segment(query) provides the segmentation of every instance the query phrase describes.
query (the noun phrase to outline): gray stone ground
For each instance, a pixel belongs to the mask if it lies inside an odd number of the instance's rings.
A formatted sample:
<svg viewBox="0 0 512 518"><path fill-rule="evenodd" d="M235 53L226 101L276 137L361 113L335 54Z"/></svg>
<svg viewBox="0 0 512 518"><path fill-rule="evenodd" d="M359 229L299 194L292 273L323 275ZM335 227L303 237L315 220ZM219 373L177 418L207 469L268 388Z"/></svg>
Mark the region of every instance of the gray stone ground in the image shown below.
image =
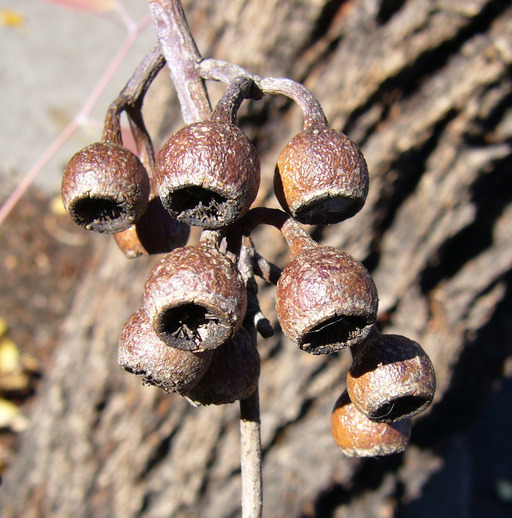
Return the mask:
<svg viewBox="0 0 512 518"><path fill-rule="evenodd" d="M0 200L5 199L15 185L45 151L52 141L72 119L87 98L128 34L114 12L105 17L83 13L40 0L0 0L0 69L0 112L1 116L0 137ZM152 26L148 26L139 37L97 104L91 116L100 124L109 103L123 86L142 57L153 45L155 38ZM100 127L87 127L76 132L38 177L35 183L50 194L58 192L63 169L70 156L79 149L99 137ZM134 20L139 21L149 14L147 2L140 0L122 0L123 4ZM6 10L13 11L21 16L23 21L20 26L10 26L4 22Z"/></svg>

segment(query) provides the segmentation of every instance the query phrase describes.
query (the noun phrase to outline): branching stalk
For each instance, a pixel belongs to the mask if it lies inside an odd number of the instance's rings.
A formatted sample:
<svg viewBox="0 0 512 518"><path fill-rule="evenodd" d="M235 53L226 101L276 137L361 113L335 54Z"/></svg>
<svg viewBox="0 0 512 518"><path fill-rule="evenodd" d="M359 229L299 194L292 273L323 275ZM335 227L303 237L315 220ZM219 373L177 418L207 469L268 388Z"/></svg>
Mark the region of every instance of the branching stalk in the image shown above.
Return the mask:
<svg viewBox="0 0 512 518"><path fill-rule="evenodd" d="M170 71L178 96L184 121L188 124L207 119L211 113L211 109L206 88L198 70L197 65L202 59L192 36L180 0L148 0L157 36ZM260 437L260 419L258 389L251 398L240 402L241 422L241 459L242 481L242 518L260 518L262 510L261 442Z"/></svg>

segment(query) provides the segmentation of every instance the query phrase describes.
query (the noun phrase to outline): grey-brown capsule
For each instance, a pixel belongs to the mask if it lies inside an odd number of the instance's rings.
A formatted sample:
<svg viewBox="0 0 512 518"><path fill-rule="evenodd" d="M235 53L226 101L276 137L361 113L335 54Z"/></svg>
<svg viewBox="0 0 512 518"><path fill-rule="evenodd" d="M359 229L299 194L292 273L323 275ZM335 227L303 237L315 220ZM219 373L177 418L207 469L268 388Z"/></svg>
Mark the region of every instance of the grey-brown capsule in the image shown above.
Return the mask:
<svg viewBox="0 0 512 518"><path fill-rule="evenodd" d="M405 337L399 335L381 334L375 331L369 338L352 349L353 363L347 377L347 388L350 398L355 406L371 419L383 422L390 422L411 417L425 410L432 402L435 392L436 383L434 370L431 360L419 344Z"/></svg>
<svg viewBox="0 0 512 518"><path fill-rule="evenodd" d="M156 164L156 175L159 193L162 203L172 216L185 223L210 229L222 228L234 222L248 211L258 192L260 180L260 160L254 147L242 130L230 123L214 121L192 123L183 128L170 138L158 154Z"/></svg>
<svg viewBox="0 0 512 518"><path fill-rule="evenodd" d="M284 269L277 284L276 295L276 305L278 318L284 333L300 348L312 354L332 353L344 348L353 346L363 340L370 332L376 319L378 302L377 290L369 273L364 266L347 253L331 247L314 245L305 249L293 257Z"/></svg>
<svg viewBox="0 0 512 518"><path fill-rule="evenodd" d="M213 358L208 370L198 383L188 392L187 397L191 402L197 405L213 405L227 404L250 397L257 390L260 372L260 358L255 341L247 331L242 327L233 338L215 349Z"/></svg>
<svg viewBox="0 0 512 518"><path fill-rule="evenodd" d="M171 346L192 351L197 351L216 348L234 335L241 325L247 308L247 294L241 274L231 260L214 248L205 244L175 249L163 258L151 271L145 285L143 306L153 327L161 340Z"/></svg>
<svg viewBox="0 0 512 518"><path fill-rule="evenodd" d="M122 232L114 234L114 239L127 258L134 258L143 255L149 255L163 253L168 253L174 249L186 245L190 234L190 227L187 225L176 220L166 211L162 205L159 197L155 196L150 201L145 212L135 225Z"/></svg>
<svg viewBox="0 0 512 518"><path fill-rule="evenodd" d="M206 372L212 360L213 352L207 351L196 353L172 348L160 340L149 323L143 310L139 310L130 317L123 327L118 348L118 362L123 369L141 377L145 383L159 387L168 392L172 393L185 394L195 386Z"/></svg>
<svg viewBox="0 0 512 518"><path fill-rule="evenodd" d="M336 402L331 418L331 430L333 437L343 454L349 457L375 457L393 454L404 451L408 444L411 431L411 419L405 419L395 423L376 422L371 420L357 409L351 402L346 390Z"/></svg>
<svg viewBox="0 0 512 518"><path fill-rule="evenodd" d="M337 223L354 215L363 207L368 192L369 178L366 162L358 146L343 133L320 123L307 128L291 139L280 154L275 171L274 182L275 194L284 210L300 222L306 224L328 224Z"/></svg>
<svg viewBox="0 0 512 518"><path fill-rule="evenodd" d="M150 188L149 180L146 170L136 155L121 145L105 141L91 144L74 155L68 163L63 177L61 190L64 205L73 220L79 225L89 230L102 233L114 233L123 231L137 222L147 208Z"/></svg>

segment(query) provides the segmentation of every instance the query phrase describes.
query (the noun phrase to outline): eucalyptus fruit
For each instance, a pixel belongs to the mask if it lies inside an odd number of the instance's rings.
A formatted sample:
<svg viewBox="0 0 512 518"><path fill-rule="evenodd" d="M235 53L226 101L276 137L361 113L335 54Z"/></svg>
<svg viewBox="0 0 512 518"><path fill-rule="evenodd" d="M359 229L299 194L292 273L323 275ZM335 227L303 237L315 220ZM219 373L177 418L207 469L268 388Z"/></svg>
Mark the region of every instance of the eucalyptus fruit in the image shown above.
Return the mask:
<svg viewBox="0 0 512 518"><path fill-rule="evenodd" d="M260 181L260 161L256 150L249 139L241 129L235 125L236 113L241 98L246 94L247 82L235 82L231 84L208 121L192 123L186 126L170 137L158 154L156 164L156 170L159 193L164 206L174 218L185 223L210 229L222 228L236 221L248 211L257 194Z"/></svg>
<svg viewBox="0 0 512 518"><path fill-rule="evenodd" d="M276 306L278 318L284 333L301 349L313 354L331 353L355 345L365 339L373 328L377 315L378 299L377 290L367 269L347 253L327 246L321 246L316 243L295 223L290 220L282 227L290 248L291 259L284 269L277 284L276 293Z"/></svg>
<svg viewBox="0 0 512 518"><path fill-rule="evenodd" d="M176 249L164 257L151 271L145 284L143 306L148 318L160 339L170 346L191 351L199 351L216 348L233 336L241 326L247 306L247 298L246 289L240 273L231 260L214 248L205 244L194 246L188 246Z"/></svg>
<svg viewBox="0 0 512 518"><path fill-rule="evenodd" d="M354 360L347 376L347 389L351 400L357 408L371 419L383 422L390 422L413 416L425 410L432 402L435 392L435 374L431 360L419 344L403 336L387 334L382 334L375 329L369 338L351 349Z"/></svg>
<svg viewBox="0 0 512 518"><path fill-rule="evenodd" d="M409 442L411 430L411 419L404 419L394 423L378 422L371 420L356 408L345 390L336 403L331 416L331 430L334 440L344 455L351 457L373 457L390 455L404 451Z"/></svg>
<svg viewBox="0 0 512 518"><path fill-rule="evenodd" d="M338 223L359 213L365 202L370 184L367 164L359 147L344 133L329 126L320 104L304 86L285 78L259 78L232 64L213 60L195 60L187 72L196 71L199 79L216 79L228 84L212 113L207 102L200 117L185 111L187 125L169 137L157 154L143 119L142 103L149 86L165 62L157 47L143 62L107 112L101 142L90 145L72 157L63 176L62 195L66 208L75 222L95 232L114 233L114 240L127 257L166 253L152 268L144 285L142 306L125 321L118 346L119 366L150 384L186 398L194 406L240 403L242 430L251 429L251 442L242 449L255 454L256 463L260 462L258 385L262 366L255 332L268 339L274 331L259 306L257 276L275 287L276 315L284 335L301 350L314 355L336 353L349 347L354 358L345 387L330 416L332 436L343 453L349 456L378 456L402 452L410 441L411 417L426 409L434 398L435 376L431 360L416 342L397 335L381 334L376 327L379 294L368 269L347 252L317 243L300 224L324 225ZM278 156L274 176L274 192L283 210L252 206L258 198L261 176L260 159L255 145L238 124L237 115L242 102L269 95L284 95L298 104L304 115L303 130L290 140ZM290 256L282 270L260 255L250 237L259 224L273 225L284 235ZM137 155L124 147L121 138L120 113L126 112L137 148ZM199 227L200 235L190 232L192 226ZM160 2L152 3L156 11L161 8ZM199 242L189 244L190 235ZM185 33L171 33L181 38Z"/></svg>
<svg viewBox="0 0 512 518"><path fill-rule="evenodd" d="M213 357L208 369L197 384L187 393L187 399L195 405L216 405L227 404L248 398L257 390L260 372L260 358L255 341L249 332L242 327L235 335L213 351Z"/></svg>
<svg viewBox="0 0 512 518"><path fill-rule="evenodd" d="M212 361L213 351L207 351L195 353L170 347L161 341L150 324L144 311L139 308L126 322L122 330L118 350L118 363L125 370L141 377L145 384L157 386L167 392L185 395L198 383L207 371Z"/></svg>
<svg viewBox="0 0 512 518"><path fill-rule="evenodd" d="M368 193L369 181L368 169L363 155L357 145L341 132L330 128L324 124L316 124L306 128L292 139L281 152L278 159L274 179L274 187L276 195L283 208L301 223L322 225L337 223L353 216L363 207Z"/></svg>
<svg viewBox="0 0 512 518"><path fill-rule="evenodd" d="M114 233L123 231L137 222L147 208L149 193L149 180L146 170L136 155L117 142L102 141L90 145L75 154L67 165L62 182L62 196L64 205L74 222L88 230L103 233Z"/></svg>
<svg viewBox="0 0 512 518"><path fill-rule="evenodd" d="M145 255L150 255L164 253L168 253L174 249L186 245L190 234L190 227L187 225L176 220L166 211L162 205L159 197L155 196L150 200L144 213L136 223L124 231L114 234L114 240L127 258L133 258Z"/></svg>

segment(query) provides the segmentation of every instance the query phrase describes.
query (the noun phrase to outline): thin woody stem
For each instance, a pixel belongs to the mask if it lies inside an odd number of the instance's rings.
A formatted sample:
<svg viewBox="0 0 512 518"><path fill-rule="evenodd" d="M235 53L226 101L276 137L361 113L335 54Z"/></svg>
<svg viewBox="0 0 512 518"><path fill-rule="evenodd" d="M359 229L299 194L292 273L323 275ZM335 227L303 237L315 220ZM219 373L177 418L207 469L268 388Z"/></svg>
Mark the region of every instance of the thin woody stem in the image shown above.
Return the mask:
<svg viewBox="0 0 512 518"><path fill-rule="evenodd" d="M121 107L116 104L109 108L107 112L105 117L102 135L101 140L105 142L122 145L121 128L121 124L120 120L122 111Z"/></svg>
<svg viewBox="0 0 512 518"><path fill-rule="evenodd" d="M240 233L240 235L248 235L258 226L262 224L270 225L278 229L283 235L287 242L292 256L318 245L314 239L306 232L296 220L282 210L263 207L257 207L248 211L236 224L236 230L233 225L233 234Z"/></svg>
<svg viewBox="0 0 512 518"><path fill-rule="evenodd" d="M258 388L255 393L247 399L240 401L240 411L241 417L240 421L241 437L241 464L242 486L242 516L245 518L260 518L262 514L263 499L262 494L261 455L262 457L261 446L260 417L259 398Z"/></svg>
<svg viewBox="0 0 512 518"><path fill-rule="evenodd" d="M103 141L108 141L113 143L122 144L121 137L121 131L120 116L123 111L127 111L130 116L130 123L134 123L136 127L134 134L140 133L140 138L143 142L149 138L142 119L141 112L144 97L149 87L156 76L165 64L165 59L158 44L144 58L116 99L112 102L107 111L104 123L102 138ZM147 155L148 149L141 149L142 155ZM143 148L147 148L147 143L144 143ZM140 145L138 139L136 144Z"/></svg>
<svg viewBox="0 0 512 518"><path fill-rule="evenodd" d="M245 76L239 76L229 83L229 85L224 94L217 104L212 114L211 119L220 122L225 122L235 124L238 110L244 99L251 98L261 98L261 93L255 89L255 85L252 79Z"/></svg>
<svg viewBox="0 0 512 518"><path fill-rule="evenodd" d="M136 109L128 109L127 112L131 129L134 137L140 159L146 170L150 179L152 192L156 189L155 180L155 153L153 143L145 124L140 110Z"/></svg>
<svg viewBox="0 0 512 518"><path fill-rule="evenodd" d="M320 104L311 92L302 84L287 78L266 78L257 83L264 95L284 95L296 102L303 112L304 120L304 127L307 128L314 126L323 125L327 125L327 120Z"/></svg>
<svg viewBox="0 0 512 518"><path fill-rule="evenodd" d="M253 259L253 268L254 274L260 277L270 284L276 285L283 270L265 258L260 255L259 253L255 252Z"/></svg>
<svg viewBox="0 0 512 518"><path fill-rule="evenodd" d="M245 237L241 240L237 263L238 268L245 282L247 294L247 309L245 319L251 321L259 334L264 338L269 338L275 333L270 323L261 310L258 298L258 286L255 277L256 269L260 270L256 257L256 251L252 242L249 237ZM228 251L228 257L230 256Z"/></svg>

